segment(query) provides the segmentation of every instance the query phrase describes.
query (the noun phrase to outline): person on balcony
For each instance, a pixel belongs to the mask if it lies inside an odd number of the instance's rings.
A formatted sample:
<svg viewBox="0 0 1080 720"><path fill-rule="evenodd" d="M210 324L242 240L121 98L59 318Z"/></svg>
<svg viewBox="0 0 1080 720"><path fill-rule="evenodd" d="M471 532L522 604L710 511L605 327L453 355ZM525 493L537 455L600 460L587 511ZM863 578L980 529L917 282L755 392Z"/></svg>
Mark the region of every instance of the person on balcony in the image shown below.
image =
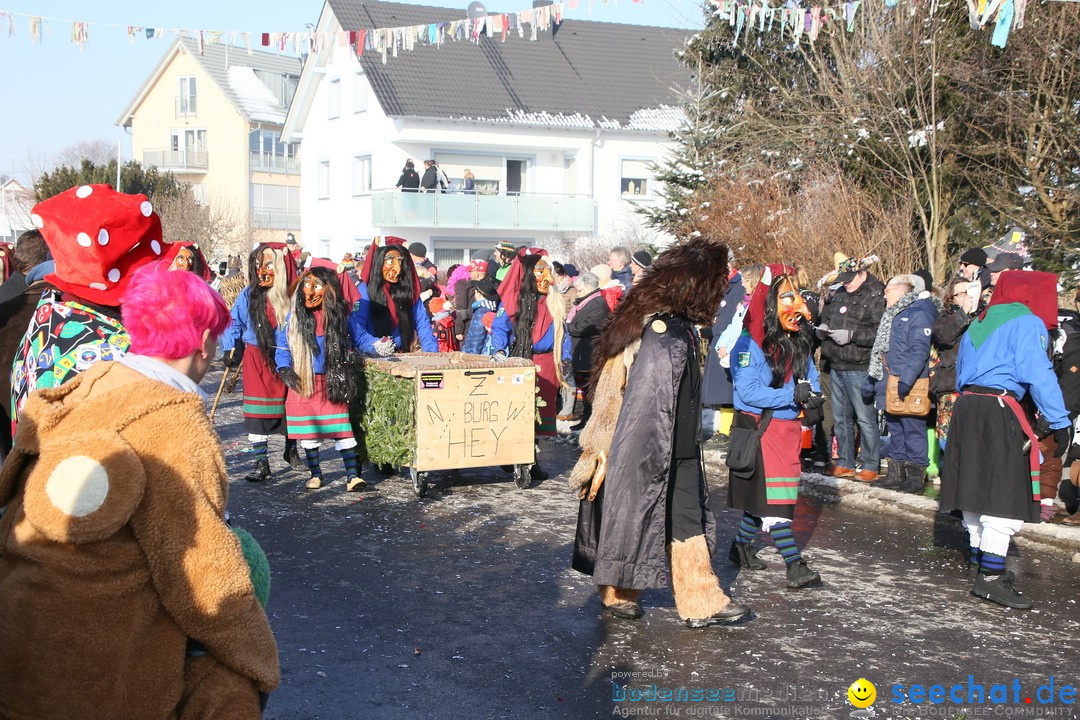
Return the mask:
<svg viewBox="0 0 1080 720"><path fill-rule="evenodd" d="M420 175L416 172L413 160L410 157L406 162L398 181L395 186L401 189L402 192L418 192L420 185Z"/></svg>

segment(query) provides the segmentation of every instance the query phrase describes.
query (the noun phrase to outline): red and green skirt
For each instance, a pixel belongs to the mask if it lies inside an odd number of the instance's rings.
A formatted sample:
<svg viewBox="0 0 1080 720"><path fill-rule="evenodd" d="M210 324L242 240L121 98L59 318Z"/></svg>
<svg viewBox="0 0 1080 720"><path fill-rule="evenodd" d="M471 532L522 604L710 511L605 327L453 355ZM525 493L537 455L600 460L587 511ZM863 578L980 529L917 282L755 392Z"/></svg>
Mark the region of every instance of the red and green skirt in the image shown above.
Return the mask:
<svg viewBox="0 0 1080 720"><path fill-rule="evenodd" d="M327 398L326 375L314 375L314 390L311 397L305 397L295 392L289 392L285 404L287 420L288 438L298 440L342 439L354 437L347 405L332 402Z"/></svg>
<svg viewBox="0 0 1080 720"><path fill-rule="evenodd" d="M536 434L552 436L556 434L556 405L559 388L559 384L555 366L553 353L533 354L532 360L538 368L537 375L537 383L540 391L539 396L544 403L543 407L538 408L541 421Z"/></svg>
<svg viewBox="0 0 1080 720"><path fill-rule="evenodd" d="M248 347L242 358L244 392L243 411L245 429L248 433L262 435L281 433L284 429L286 387L255 346Z"/></svg>
<svg viewBox="0 0 1080 720"><path fill-rule="evenodd" d="M759 517L772 517L793 518L797 502L801 468L800 457L802 438L802 423L798 420L780 420L773 418L761 439L761 454L757 469L752 479L747 480L732 477L729 481L729 503L732 508L741 509ZM756 429L760 416L738 411L734 415L732 428Z"/></svg>

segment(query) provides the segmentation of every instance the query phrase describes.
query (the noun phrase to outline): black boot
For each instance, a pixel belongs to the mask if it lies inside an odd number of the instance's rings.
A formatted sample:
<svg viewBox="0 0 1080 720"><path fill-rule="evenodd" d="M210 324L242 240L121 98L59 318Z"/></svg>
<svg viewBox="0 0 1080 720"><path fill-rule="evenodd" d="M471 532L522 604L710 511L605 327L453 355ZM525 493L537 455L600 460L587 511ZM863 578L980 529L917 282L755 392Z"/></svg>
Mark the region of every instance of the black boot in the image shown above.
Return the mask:
<svg viewBox="0 0 1080 720"><path fill-rule="evenodd" d="M887 466L887 473L883 476L871 483L871 487L886 489L897 489L904 481L904 464L897 461L891 458L886 458Z"/></svg>
<svg viewBox="0 0 1080 720"><path fill-rule="evenodd" d="M922 494L925 482L925 467L923 466L911 463L902 463L903 477L903 482L895 489L899 492L911 494Z"/></svg>
<svg viewBox="0 0 1080 720"><path fill-rule="evenodd" d="M253 471L244 477L246 481L255 483L263 481L270 478L271 474L268 460L260 459L255 461L255 467Z"/></svg>
<svg viewBox="0 0 1080 720"><path fill-rule="evenodd" d="M792 588L800 588L820 581L820 576L817 572L810 569L805 561L801 559L787 566L787 587Z"/></svg>
<svg viewBox="0 0 1080 720"><path fill-rule="evenodd" d="M286 438L284 447L283 456L284 461L290 465L293 469L307 471L308 469L306 463L299 455L297 440Z"/></svg>
<svg viewBox="0 0 1080 720"><path fill-rule="evenodd" d="M1010 608L1019 609L1029 609L1033 608L1033 602L1014 589L1012 585L1015 576L1012 571L1007 571L1001 575L990 576L979 573L975 580L971 591L973 595Z"/></svg>
<svg viewBox="0 0 1080 720"><path fill-rule="evenodd" d="M753 549L751 545L732 541L731 548L729 552L729 559L732 563L736 564L745 569L754 570L763 570L767 568L767 564L757 556L757 551Z"/></svg>

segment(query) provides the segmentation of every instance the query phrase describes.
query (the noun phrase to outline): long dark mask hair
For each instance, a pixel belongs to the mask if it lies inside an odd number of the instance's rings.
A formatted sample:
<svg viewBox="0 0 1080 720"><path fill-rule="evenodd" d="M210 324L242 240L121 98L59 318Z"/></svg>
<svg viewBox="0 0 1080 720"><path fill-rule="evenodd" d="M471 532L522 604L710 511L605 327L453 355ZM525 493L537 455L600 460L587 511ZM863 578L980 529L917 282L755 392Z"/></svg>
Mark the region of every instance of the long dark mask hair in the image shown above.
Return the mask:
<svg viewBox="0 0 1080 720"><path fill-rule="evenodd" d="M797 332L791 332L781 327L777 311L779 290L782 284L779 278L775 278L770 288L765 308L763 352L770 362L773 377L770 386L774 388L782 388L790 376L797 380L806 379L813 345L810 323L800 322Z"/></svg>
<svg viewBox="0 0 1080 720"><path fill-rule="evenodd" d="M286 269L282 257L275 251L275 284L269 288L260 287L257 271L265 246L259 245L250 254L248 260L249 296L249 318L255 333L259 350L270 368L276 367L275 353L276 343L275 333L276 325L284 322L289 305L288 290L284 287L287 281ZM271 322L267 312L267 300L275 309L275 322Z"/></svg>
<svg viewBox="0 0 1080 720"><path fill-rule="evenodd" d="M326 367L327 397L331 402L347 404L356 397L358 390L358 360L347 326L350 309L342 296L341 286L337 276L330 268L314 267L306 271L324 285L325 291L321 307L313 309L306 307L301 281L294 292L292 312L288 335L293 357L293 368L299 377L301 385L301 394L310 397L313 387L313 359L318 353L316 312L322 310Z"/></svg>
<svg viewBox="0 0 1080 720"><path fill-rule="evenodd" d="M397 328L401 341L400 349L407 352L411 350L416 338L416 330L413 315L413 308L417 299L414 294L416 271L410 257L400 246L392 245L379 248L376 252L367 286L369 299L371 303L371 320L374 333L377 337L393 336L394 323L383 287L389 285L390 300L394 303L398 318ZM383 278L383 263L387 254L392 252L399 254L402 258L401 270L397 284L387 284Z"/></svg>
<svg viewBox="0 0 1080 720"><path fill-rule="evenodd" d="M521 258L521 263L523 270L523 277L519 294L518 311L513 324L514 341L510 349L510 356L529 359L533 357L533 327L536 321L538 303L543 297L537 288L534 273L535 268L542 256L538 255L526 255Z"/></svg>

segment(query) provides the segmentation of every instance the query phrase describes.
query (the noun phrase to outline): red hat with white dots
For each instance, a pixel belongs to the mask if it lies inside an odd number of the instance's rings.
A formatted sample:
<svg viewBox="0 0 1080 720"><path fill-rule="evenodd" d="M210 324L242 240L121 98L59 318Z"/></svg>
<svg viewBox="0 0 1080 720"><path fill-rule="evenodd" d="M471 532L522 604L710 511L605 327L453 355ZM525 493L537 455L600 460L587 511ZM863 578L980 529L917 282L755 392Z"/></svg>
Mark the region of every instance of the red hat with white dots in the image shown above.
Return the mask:
<svg viewBox="0 0 1080 720"><path fill-rule="evenodd" d="M117 306L133 271L141 265L161 258L164 250L160 220L146 196L119 193L106 183L75 187L35 205L31 215L32 222L41 232L55 260L55 272L46 276L45 280L63 291L95 304Z"/></svg>

